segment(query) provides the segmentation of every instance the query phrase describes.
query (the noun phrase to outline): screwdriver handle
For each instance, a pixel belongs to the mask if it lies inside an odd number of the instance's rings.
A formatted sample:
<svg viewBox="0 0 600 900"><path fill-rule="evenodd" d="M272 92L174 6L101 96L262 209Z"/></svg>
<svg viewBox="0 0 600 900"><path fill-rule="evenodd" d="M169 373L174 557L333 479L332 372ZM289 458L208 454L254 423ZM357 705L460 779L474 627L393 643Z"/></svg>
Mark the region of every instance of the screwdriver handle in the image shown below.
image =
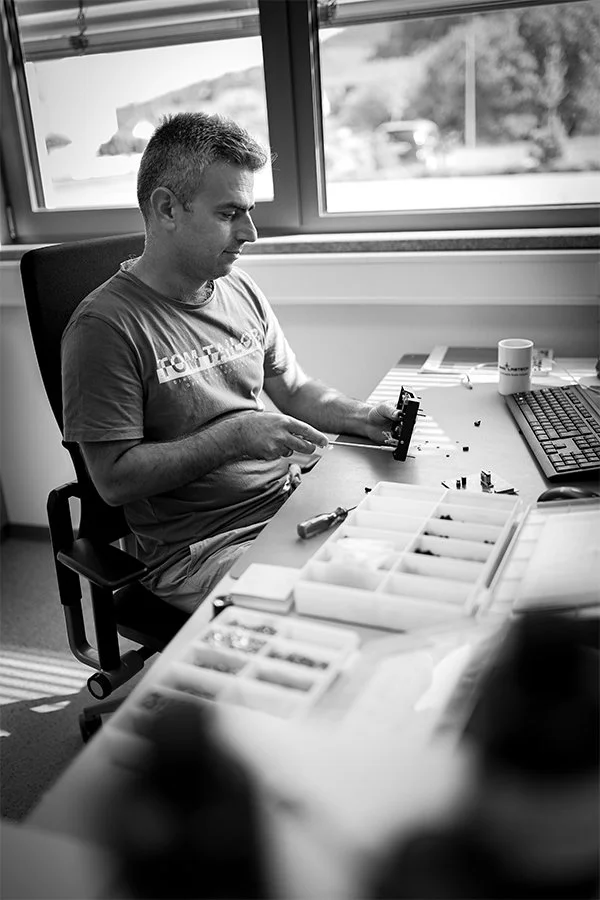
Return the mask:
<svg viewBox="0 0 600 900"><path fill-rule="evenodd" d="M332 513L317 515L297 525L297 531L299 536L304 539L307 539L324 532L340 522L344 521L348 514L348 510L338 506Z"/></svg>

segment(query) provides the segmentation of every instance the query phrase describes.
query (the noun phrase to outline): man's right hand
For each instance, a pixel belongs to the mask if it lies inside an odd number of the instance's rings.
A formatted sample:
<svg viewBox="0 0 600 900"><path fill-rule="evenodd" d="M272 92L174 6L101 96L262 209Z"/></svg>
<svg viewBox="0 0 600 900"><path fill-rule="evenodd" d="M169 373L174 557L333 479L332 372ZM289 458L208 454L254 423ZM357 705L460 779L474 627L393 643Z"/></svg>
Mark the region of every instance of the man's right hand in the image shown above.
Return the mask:
<svg viewBox="0 0 600 900"><path fill-rule="evenodd" d="M289 457L295 452L308 455L314 453L317 447L325 448L330 443L326 435L302 421L279 413L263 412L249 412L234 417L235 425L235 446L242 458L273 460L282 457Z"/></svg>

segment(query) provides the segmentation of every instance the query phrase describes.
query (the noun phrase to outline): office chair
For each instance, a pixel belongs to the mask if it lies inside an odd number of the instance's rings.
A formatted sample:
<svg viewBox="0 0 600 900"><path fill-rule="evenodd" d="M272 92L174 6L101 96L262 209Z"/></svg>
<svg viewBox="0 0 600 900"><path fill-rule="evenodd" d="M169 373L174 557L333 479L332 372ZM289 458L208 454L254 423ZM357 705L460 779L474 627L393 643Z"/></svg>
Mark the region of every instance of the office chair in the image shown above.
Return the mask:
<svg viewBox="0 0 600 900"><path fill-rule="evenodd" d="M78 660L96 670L87 683L89 691L96 699L106 701L84 709L80 717L81 734L85 742L101 726L101 715L113 712L119 702L106 700L114 690L142 669L146 660L165 647L187 619L187 615L154 595L140 584L140 579L147 571L146 567L121 547L129 532L122 508L107 506L94 487L78 444L62 441L73 462L76 480L52 490L48 496L47 512L60 600L63 608L69 645ZM20 268L26 306L35 352L48 399L59 427L63 432L60 345L62 334L74 310L84 297L114 274L123 260L141 254L144 244L143 234L121 236L66 243L30 250L23 255ZM95 646L88 642L83 613L82 579L89 582ZM79 523L75 539L71 499L79 500ZM125 651L120 648L119 635L137 644L138 648Z"/></svg>

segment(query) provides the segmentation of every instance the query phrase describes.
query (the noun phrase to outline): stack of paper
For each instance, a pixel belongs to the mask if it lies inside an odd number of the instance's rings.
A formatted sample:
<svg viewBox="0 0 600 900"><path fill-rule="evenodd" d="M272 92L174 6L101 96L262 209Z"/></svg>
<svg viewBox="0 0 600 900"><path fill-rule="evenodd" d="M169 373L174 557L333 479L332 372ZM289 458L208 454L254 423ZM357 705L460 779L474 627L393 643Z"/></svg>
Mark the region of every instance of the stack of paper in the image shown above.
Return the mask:
<svg viewBox="0 0 600 900"><path fill-rule="evenodd" d="M235 605L282 613L286 612L290 609L293 599L292 591L301 571L291 567L253 563L241 575L230 591L231 597Z"/></svg>

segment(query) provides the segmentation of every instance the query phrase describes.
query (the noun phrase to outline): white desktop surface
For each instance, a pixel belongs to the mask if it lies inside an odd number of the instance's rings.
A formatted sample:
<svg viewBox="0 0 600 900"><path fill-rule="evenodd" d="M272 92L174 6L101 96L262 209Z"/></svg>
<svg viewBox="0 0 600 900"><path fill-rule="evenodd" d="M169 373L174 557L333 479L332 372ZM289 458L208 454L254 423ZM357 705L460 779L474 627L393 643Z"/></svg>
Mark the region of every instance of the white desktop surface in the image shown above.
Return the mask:
<svg viewBox="0 0 600 900"><path fill-rule="evenodd" d="M295 722L231 707L219 710L219 726L224 739L240 753L254 772L261 787L278 896L358 897L365 869L385 837L409 825L415 816L438 813L450 803L465 781L466 751L458 751L454 734L432 738L433 728L472 648L498 626L472 620L461 625L406 635L347 625L360 633L363 651L355 666L340 678L306 721ZM397 380L422 395L422 410L451 446L448 453L437 443L419 452L413 438L410 458L399 471L387 453L341 447L327 452L314 471L338 471L336 484L312 482L310 474L236 567L238 576L251 560L301 566L327 535L303 543L290 533L301 518L354 502L368 479L391 480L390 473L401 471L403 482L428 484L482 468L491 468L512 482L527 505L547 486L496 389L497 373L473 372L474 389L467 389L451 376L415 375L415 370L392 370L370 399L398 398ZM119 717L150 687L183 651L211 617L210 597L157 659L110 722L96 735L29 817L30 826L94 840L97 830L96 811L106 791L114 790L127 778L143 740L118 729ZM571 374L590 375L595 360L561 361ZM552 375L539 380L542 385L563 383L571 378ZM226 593L232 582L228 575L212 594Z"/></svg>

